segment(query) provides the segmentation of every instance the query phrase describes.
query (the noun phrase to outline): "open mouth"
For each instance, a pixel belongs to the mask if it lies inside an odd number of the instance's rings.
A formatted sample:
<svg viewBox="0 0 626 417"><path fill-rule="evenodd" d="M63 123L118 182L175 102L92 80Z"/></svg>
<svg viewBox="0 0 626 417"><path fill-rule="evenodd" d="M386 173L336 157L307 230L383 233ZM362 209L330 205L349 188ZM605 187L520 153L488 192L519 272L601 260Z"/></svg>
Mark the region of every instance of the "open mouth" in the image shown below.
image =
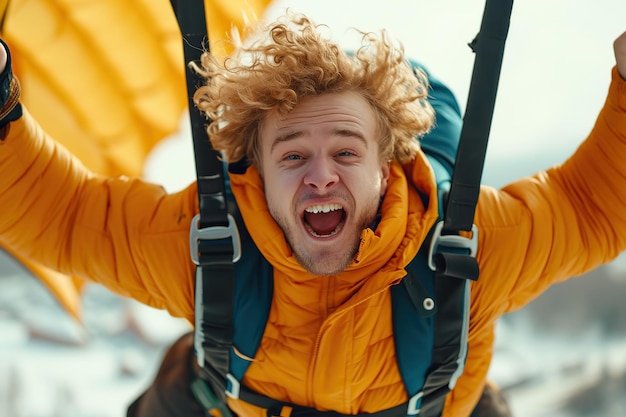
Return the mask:
<svg viewBox="0 0 626 417"><path fill-rule="evenodd" d="M306 208L303 216L304 224L306 228L313 237L330 237L336 235L342 228L345 222L345 212L340 204L317 204Z"/></svg>

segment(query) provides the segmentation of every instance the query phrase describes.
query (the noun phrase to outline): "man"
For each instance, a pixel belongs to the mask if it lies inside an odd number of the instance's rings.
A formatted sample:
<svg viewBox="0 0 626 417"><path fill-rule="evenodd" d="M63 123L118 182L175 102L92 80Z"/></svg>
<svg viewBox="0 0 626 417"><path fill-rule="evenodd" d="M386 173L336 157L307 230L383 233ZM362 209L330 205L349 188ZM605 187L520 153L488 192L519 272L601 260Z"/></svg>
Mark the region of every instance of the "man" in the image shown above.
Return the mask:
<svg viewBox="0 0 626 417"><path fill-rule="evenodd" d="M208 82L197 90L196 105L215 121L208 127L213 144L228 160L230 186L253 243L273 268L273 298L260 346L252 357L233 347L234 353L250 364L241 384L249 390L284 403L280 415L288 415L298 406L350 415L382 412L409 401L396 361L393 338L390 289L404 278L406 265L413 259L437 217L437 193L433 171L415 139L432 128L433 112L426 99L428 91L423 76L416 76L386 34L364 36L365 47L350 56L319 34L315 25L303 16L289 15L263 32L267 36L236 54L225 68L208 55L199 69ZM6 119L0 150L0 240L17 251L59 270L97 281L120 293L194 322L193 266L188 255L188 232L191 219L198 211L195 186L169 196L160 187L130 178L104 178L90 173L41 131L25 110ZM523 306L552 284L606 263L626 248L626 201L622 194L626 184L626 32L614 44L616 61L607 101L590 136L566 163L498 190L483 186L474 219L480 231L477 256L482 275L471 287L471 315L465 371L446 398L443 416L470 416L482 394L491 357L495 320L503 314ZM187 367L167 384L186 391L191 372L190 346L181 345L173 351ZM227 399L229 408L241 417L267 415L263 407L232 396ZM202 415L198 405L171 401L162 415ZM6 82L4 115L15 109L18 84ZM159 390L148 395L166 397L169 393ZM137 403L131 413L144 406Z"/></svg>

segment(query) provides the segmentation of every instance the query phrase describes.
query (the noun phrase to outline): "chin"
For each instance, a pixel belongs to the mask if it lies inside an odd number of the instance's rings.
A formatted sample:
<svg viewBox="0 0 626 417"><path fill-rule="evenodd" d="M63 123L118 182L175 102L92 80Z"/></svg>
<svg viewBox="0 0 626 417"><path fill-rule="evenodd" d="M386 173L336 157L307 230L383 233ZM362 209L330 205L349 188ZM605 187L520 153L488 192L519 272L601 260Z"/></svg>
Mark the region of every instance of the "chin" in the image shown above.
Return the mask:
<svg viewBox="0 0 626 417"><path fill-rule="evenodd" d="M309 253L306 254L294 252L294 255L302 267L312 274L324 276L335 275L342 273L351 265L354 255L353 251L348 252L344 250L342 254L337 251L324 250L324 252L313 256Z"/></svg>

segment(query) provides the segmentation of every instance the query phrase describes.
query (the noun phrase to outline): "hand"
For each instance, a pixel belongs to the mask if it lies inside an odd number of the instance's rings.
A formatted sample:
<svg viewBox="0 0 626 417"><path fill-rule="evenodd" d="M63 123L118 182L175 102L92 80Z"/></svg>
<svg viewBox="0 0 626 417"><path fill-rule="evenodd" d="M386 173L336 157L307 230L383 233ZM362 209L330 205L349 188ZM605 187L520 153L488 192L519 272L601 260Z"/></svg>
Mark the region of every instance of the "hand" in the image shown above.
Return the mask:
<svg viewBox="0 0 626 417"><path fill-rule="evenodd" d="M623 79L626 80L626 32L623 32L614 42L614 52L616 60L617 69Z"/></svg>

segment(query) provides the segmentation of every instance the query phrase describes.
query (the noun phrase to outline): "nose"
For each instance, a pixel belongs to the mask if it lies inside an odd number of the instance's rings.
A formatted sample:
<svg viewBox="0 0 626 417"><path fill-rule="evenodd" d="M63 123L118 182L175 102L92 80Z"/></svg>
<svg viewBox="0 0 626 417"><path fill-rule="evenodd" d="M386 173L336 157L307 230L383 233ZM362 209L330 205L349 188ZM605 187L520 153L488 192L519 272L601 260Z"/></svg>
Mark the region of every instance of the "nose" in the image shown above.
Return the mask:
<svg viewBox="0 0 626 417"><path fill-rule="evenodd" d="M317 155L310 158L306 173L305 174L304 181L306 185L319 191L324 191L331 187L339 181L339 177L332 157L323 155Z"/></svg>

